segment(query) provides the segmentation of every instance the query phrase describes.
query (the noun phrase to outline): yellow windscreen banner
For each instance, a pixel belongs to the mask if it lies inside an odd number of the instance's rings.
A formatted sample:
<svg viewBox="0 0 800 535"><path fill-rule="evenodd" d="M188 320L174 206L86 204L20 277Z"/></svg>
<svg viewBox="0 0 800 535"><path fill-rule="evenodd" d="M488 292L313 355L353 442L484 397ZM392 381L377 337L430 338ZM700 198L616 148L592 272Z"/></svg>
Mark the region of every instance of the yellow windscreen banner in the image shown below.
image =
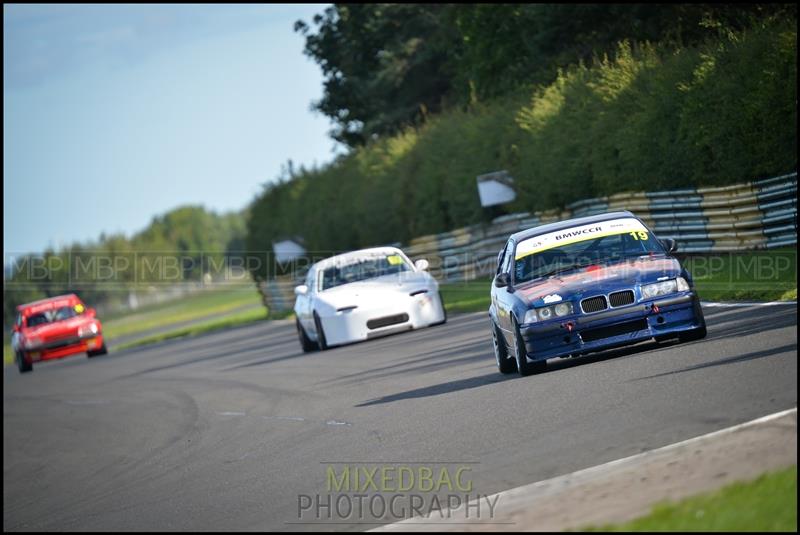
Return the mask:
<svg viewBox="0 0 800 535"><path fill-rule="evenodd" d="M399 265L403 263L403 262L402 258L398 255L391 255L386 257L390 265Z"/></svg>
<svg viewBox="0 0 800 535"><path fill-rule="evenodd" d="M75 312L79 314L83 313L85 309L84 305L80 304L76 304L74 307Z"/></svg>
<svg viewBox="0 0 800 535"><path fill-rule="evenodd" d="M632 218L622 218L563 229L542 235L532 237L521 242L517 245L515 253L515 260L550 249L561 246L608 236L635 232L640 238L643 231L646 237L647 229L639 220Z"/></svg>

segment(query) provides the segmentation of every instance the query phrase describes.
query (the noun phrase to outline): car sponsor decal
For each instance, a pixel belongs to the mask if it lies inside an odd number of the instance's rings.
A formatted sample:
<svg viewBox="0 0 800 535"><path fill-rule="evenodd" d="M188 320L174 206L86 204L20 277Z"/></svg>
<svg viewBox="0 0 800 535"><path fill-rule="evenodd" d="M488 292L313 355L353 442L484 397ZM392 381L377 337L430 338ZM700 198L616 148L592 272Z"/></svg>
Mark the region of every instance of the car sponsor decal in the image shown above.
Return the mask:
<svg viewBox="0 0 800 535"><path fill-rule="evenodd" d="M637 219L628 217L584 225L576 227L563 229L534 237L520 242L517 246L515 254L515 260L550 249L564 245L585 241L607 236L630 233L635 239L645 241L650 237L647 228Z"/></svg>
<svg viewBox="0 0 800 535"><path fill-rule="evenodd" d="M549 295L548 295L543 298L543 303L548 304L562 301L562 297L558 294L551 294Z"/></svg>
<svg viewBox="0 0 800 535"><path fill-rule="evenodd" d="M403 262L402 258L398 255L394 254L396 255L391 255L386 257L387 260L390 265L399 265L403 263Z"/></svg>

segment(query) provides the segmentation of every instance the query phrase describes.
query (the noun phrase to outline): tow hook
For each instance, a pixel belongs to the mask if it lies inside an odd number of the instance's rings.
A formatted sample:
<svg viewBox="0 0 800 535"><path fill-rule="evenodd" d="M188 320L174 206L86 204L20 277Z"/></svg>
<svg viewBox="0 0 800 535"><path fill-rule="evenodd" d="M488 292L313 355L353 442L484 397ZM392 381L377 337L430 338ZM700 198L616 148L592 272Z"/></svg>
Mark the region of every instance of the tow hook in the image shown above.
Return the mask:
<svg viewBox="0 0 800 535"><path fill-rule="evenodd" d="M654 303L651 308L652 313L656 314L660 313L660 310L657 304Z"/></svg>

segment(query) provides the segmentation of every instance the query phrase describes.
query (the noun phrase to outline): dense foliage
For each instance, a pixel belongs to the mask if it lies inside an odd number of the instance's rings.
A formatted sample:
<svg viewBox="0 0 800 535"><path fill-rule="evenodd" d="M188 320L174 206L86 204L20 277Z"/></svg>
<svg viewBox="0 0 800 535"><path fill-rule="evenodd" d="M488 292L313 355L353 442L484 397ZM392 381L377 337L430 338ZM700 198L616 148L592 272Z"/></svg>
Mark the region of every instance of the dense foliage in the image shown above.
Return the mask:
<svg viewBox="0 0 800 535"><path fill-rule="evenodd" d="M404 127L423 124L431 115L456 106L466 106L524 87L552 82L560 69L580 61L589 62L595 54L614 53L617 41L656 42L673 47L692 46L722 30L739 31L765 18L796 17L796 6L780 4L334 4L309 22L298 21L294 28L306 36L306 53L319 64L324 76L324 95L315 107L334 122L333 137L350 146L359 146L384 135L396 133Z"/></svg>
<svg viewBox="0 0 800 535"><path fill-rule="evenodd" d="M487 220L493 214L480 207L475 180L476 175L500 169L508 169L518 184L518 200L504 208L508 212L555 208L583 198L625 191L730 184L779 174L796 169L797 138L796 16L782 15L762 18L740 31L706 18L703 28L713 28L714 35L690 46L621 40L609 51L558 69L550 82L530 87L523 86L486 100L478 99L469 106L449 108L416 126L406 126L392 135L380 135L324 167L299 170L266 187L251 206L246 245L253 251L269 251L273 240L301 235L308 250L329 251L400 241ZM258 278L270 275L264 270L254 273Z"/></svg>

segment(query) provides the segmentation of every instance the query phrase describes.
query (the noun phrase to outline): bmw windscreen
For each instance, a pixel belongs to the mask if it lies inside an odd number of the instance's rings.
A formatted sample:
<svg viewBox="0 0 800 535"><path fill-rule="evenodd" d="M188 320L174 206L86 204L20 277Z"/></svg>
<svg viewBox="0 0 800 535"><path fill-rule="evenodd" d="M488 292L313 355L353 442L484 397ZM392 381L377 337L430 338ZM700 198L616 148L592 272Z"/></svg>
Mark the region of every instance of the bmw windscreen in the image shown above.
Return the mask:
<svg viewBox="0 0 800 535"><path fill-rule="evenodd" d="M662 255L666 252L659 242L639 220L632 218L621 218L557 231L527 239L519 243L515 251L514 283L519 284L595 265L608 265L643 256Z"/></svg>

